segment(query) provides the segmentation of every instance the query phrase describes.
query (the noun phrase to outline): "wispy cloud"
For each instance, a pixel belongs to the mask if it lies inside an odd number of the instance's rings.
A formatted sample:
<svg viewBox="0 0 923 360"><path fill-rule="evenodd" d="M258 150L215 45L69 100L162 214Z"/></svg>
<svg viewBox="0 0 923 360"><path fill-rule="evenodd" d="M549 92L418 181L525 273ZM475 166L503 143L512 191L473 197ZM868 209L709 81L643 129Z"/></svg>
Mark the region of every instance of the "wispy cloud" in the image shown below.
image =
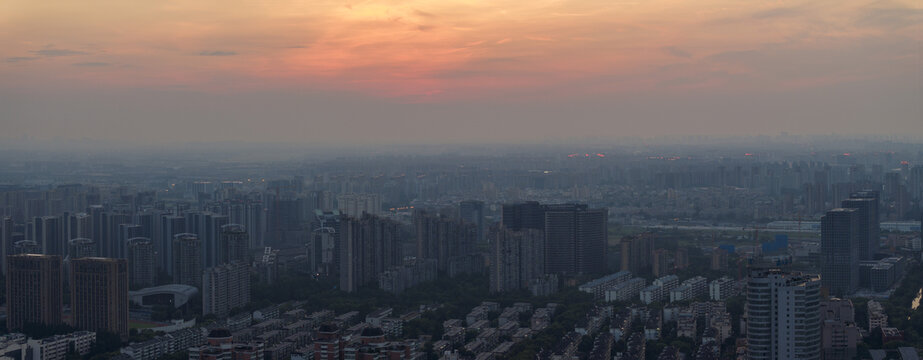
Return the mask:
<svg viewBox="0 0 923 360"><path fill-rule="evenodd" d="M799 15L803 13L802 9L798 8L788 7L783 7L779 8L776 8L760 11L752 14L752 17L756 19L770 19L777 18L794 16Z"/></svg>
<svg viewBox="0 0 923 360"><path fill-rule="evenodd" d="M752 22L754 20L773 20L785 18L792 18L806 15L810 13L809 9L805 7L779 7L748 13L740 13L733 15L713 18L705 21L703 24L724 26L725 25L733 25Z"/></svg>
<svg viewBox="0 0 923 360"><path fill-rule="evenodd" d="M237 55L237 52L233 51L202 51L198 54L201 56L233 56Z"/></svg>
<svg viewBox="0 0 923 360"><path fill-rule="evenodd" d="M761 52L756 50L742 50L740 51L730 51L722 52L708 56L707 59L712 61L721 62L744 62L751 61L757 59L761 56Z"/></svg>
<svg viewBox="0 0 923 360"><path fill-rule="evenodd" d="M662 48L665 52L669 54L677 57L686 58L691 58L692 54L687 51L682 49L675 46L667 46Z"/></svg>
<svg viewBox="0 0 923 360"><path fill-rule="evenodd" d="M66 49L46 48L40 50L30 51L34 54L45 57L59 57L66 56L85 55L88 53L81 51Z"/></svg>
<svg viewBox="0 0 923 360"><path fill-rule="evenodd" d="M72 64L73 66L86 67L103 67L110 66L110 64L105 62L79 62L81 63L76 63Z"/></svg>
<svg viewBox="0 0 923 360"><path fill-rule="evenodd" d="M891 6L887 7L878 7L865 9L857 21L858 25L879 27L893 29L901 28L923 23L923 9L910 8L897 6Z"/></svg>
<svg viewBox="0 0 923 360"><path fill-rule="evenodd" d="M555 41L553 38L544 36L540 36L529 35L525 36L525 38L530 40L537 41L546 41L550 42L551 41Z"/></svg>
<svg viewBox="0 0 923 360"><path fill-rule="evenodd" d="M39 57L9 57L4 60L9 63L14 63L31 61L39 59Z"/></svg>
<svg viewBox="0 0 923 360"><path fill-rule="evenodd" d="M416 9L418 10L414 10L413 13L418 16L426 18L434 18L437 16L433 14L428 12L423 11Z"/></svg>

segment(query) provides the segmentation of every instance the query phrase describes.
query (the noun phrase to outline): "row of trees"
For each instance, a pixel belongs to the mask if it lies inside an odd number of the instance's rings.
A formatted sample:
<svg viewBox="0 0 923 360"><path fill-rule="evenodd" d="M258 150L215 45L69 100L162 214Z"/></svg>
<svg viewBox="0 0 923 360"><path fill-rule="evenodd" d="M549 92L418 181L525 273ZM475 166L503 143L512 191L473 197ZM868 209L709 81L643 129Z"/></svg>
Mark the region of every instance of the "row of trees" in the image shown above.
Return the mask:
<svg viewBox="0 0 923 360"><path fill-rule="evenodd" d="M902 331L904 338L904 344L880 344L884 347L895 347L899 345L908 346L923 347L923 308L919 307L921 299L921 289L923 289L923 265L915 262L905 276L900 286L895 290L884 304L890 325ZM873 348L873 344L868 345Z"/></svg>

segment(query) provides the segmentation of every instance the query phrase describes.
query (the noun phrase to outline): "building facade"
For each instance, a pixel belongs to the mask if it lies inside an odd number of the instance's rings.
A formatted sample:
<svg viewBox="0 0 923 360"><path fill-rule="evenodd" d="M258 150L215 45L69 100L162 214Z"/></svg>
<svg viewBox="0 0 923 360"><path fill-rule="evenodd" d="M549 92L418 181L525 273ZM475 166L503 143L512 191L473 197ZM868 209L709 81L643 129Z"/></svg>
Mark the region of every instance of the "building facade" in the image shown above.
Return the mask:
<svg viewBox="0 0 923 360"><path fill-rule="evenodd" d="M859 283L859 233L860 213L857 209L843 208L829 210L821 221L821 278L823 286L833 294L842 296L853 293L857 290Z"/></svg>
<svg viewBox="0 0 923 360"><path fill-rule="evenodd" d="M751 271L748 281L746 310L747 352L748 358L753 360L796 359L820 359L821 347L820 280L818 276L787 272L777 269L758 269Z"/></svg>
<svg viewBox="0 0 923 360"><path fill-rule="evenodd" d="M250 265L240 261L236 261L206 269L203 273L202 288L203 314L214 314L220 317L226 317L232 309L247 305L250 301Z"/></svg>
<svg viewBox="0 0 923 360"><path fill-rule="evenodd" d="M867 191L861 192L853 193L850 199L843 200L841 204L843 208L852 208L857 209L858 213L859 222L857 226L858 246L858 255L860 261L867 260L874 260L874 256L877 251L879 246L880 226L878 211L879 198L876 192Z"/></svg>
<svg viewBox="0 0 923 360"><path fill-rule="evenodd" d="M93 240L86 238L75 238L68 241L69 246L68 255L71 259L86 257L96 257L98 253L97 244Z"/></svg>
<svg viewBox="0 0 923 360"><path fill-rule="evenodd" d="M238 224L229 224L221 227L219 242L217 252L217 264L223 264L235 262L250 262L249 249L249 235L243 226Z"/></svg>
<svg viewBox="0 0 923 360"><path fill-rule="evenodd" d="M627 237L622 238L620 243L621 251L621 270L628 271L636 275L642 275L651 273L654 248L653 233L643 233L635 236Z"/></svg>
<svg viewBox="0 0 923 360"><path fill-rule="evenodd" d="M125 341L128 337L128 309L129 305L128 296L129 286L128 265L126 259L101 258L83 258L71 260L71 269L70 274L72 319L73 327L81 330L94 331L102 330L117 334Z"/></svg>
<svg viewBox="0 0 923 360"><path fill-rule="evenodd" d="M490 287L491 292L499 292L514 291L529 286L531 280L538 278L545 273L544 264L544 237L542 231L534 229L522 228L518 231L509 229L502 226L496 226L491 229L489 237L490 241L490 258L491 263L489 271Z"/></svg>
<svg viewBox="0 0 923 360"><path fill-rule="evenodd" d="M173 240L172 268L172 272L174 283L188 285L197 287L201 287L202 261L201 251L202 247L200 240L195 234L187 233L176 234Z"/></svg>
<svg viewBox="0 0 923 360"><path fill-rule="evenodd" d="M358 218L348 217L341 221L341 231L339 239L340 251L340 288L345 291L350 292L356 291L359 287L376 283L381 273L394 266L402 264L401 239L399 224L390 220L366 214Z"/></svg>
<svg viewBox="0 0 923 360"><path fill-rule="evenodd" d="M145 237L137 237L129 240L127 258L129 267L130 281L130 287L138 289L154 285L155 278L154 259L154 250L153 245L150 239Z"/></svg>
<svg viewBox="0 0 923 360"><path fill-rule="evenodd" d="M62 267L62 260L60 256L53 255L23 254L8 256L6 260L8 269L6 283L7 328L12 331L19 330L26 324L58 325L62 323L63 292Z"/></svg>
<svg viewBox="0 0 923 360"><path fill-rule="evenodd" d="M422 210L415 210L413 216L413 224L415 229L417 242L416 256L420 259L433 259L437 261L439 271L448 271L453 263L457 263L474 252L476 248L478 239L478 232L477 225L446 216Z"/></svg>
<svg viewBox="0 0 923 360"><path fill-rule="evenodd" d="M587 205L573 204L547 205L545 211L545 272L551 274L602 274L606 272L606 259L608 228L608 210L604 208L596 209L589 209Z"/></svg>

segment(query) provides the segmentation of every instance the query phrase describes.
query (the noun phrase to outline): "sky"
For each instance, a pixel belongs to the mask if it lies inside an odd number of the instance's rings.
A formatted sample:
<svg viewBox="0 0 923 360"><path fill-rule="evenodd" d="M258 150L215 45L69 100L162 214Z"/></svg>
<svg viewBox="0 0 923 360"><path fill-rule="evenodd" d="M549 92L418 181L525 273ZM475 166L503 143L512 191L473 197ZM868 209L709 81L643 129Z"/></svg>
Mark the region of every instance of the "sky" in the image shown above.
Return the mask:
<svg viewBox="0 0 923 360"><path fill-rule="evenodd" d="M186 142L277 142L316 144L475 143L568 141L636 136L799 134L923 134L923 1L860 1L586 0L576 1L530 0L211 1L5 0L0 5L0 141L113 141L131 144Z"/></svg>

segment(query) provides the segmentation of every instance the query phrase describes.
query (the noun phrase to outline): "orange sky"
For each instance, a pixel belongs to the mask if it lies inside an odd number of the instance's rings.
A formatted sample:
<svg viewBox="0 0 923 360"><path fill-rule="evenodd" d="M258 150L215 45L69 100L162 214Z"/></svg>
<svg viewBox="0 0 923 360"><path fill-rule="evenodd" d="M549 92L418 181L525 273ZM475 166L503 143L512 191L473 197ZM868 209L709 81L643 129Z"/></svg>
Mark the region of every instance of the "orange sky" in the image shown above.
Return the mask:
<svg viewBox="0 0 923 360"><path fill-rule="evenodd" d="M875 83L919 77L923 16L923 1L715 1L654 1L452 0L428 1L135 1L9 0L0 3L0 91L26 94L30 92L143 89L192 91L208 94L246 93L256 91L314 91L355 94L396 103L528 102L575 98L602 98L615 95L653 96L708 92L721 93L784 91Z"/></svg>

